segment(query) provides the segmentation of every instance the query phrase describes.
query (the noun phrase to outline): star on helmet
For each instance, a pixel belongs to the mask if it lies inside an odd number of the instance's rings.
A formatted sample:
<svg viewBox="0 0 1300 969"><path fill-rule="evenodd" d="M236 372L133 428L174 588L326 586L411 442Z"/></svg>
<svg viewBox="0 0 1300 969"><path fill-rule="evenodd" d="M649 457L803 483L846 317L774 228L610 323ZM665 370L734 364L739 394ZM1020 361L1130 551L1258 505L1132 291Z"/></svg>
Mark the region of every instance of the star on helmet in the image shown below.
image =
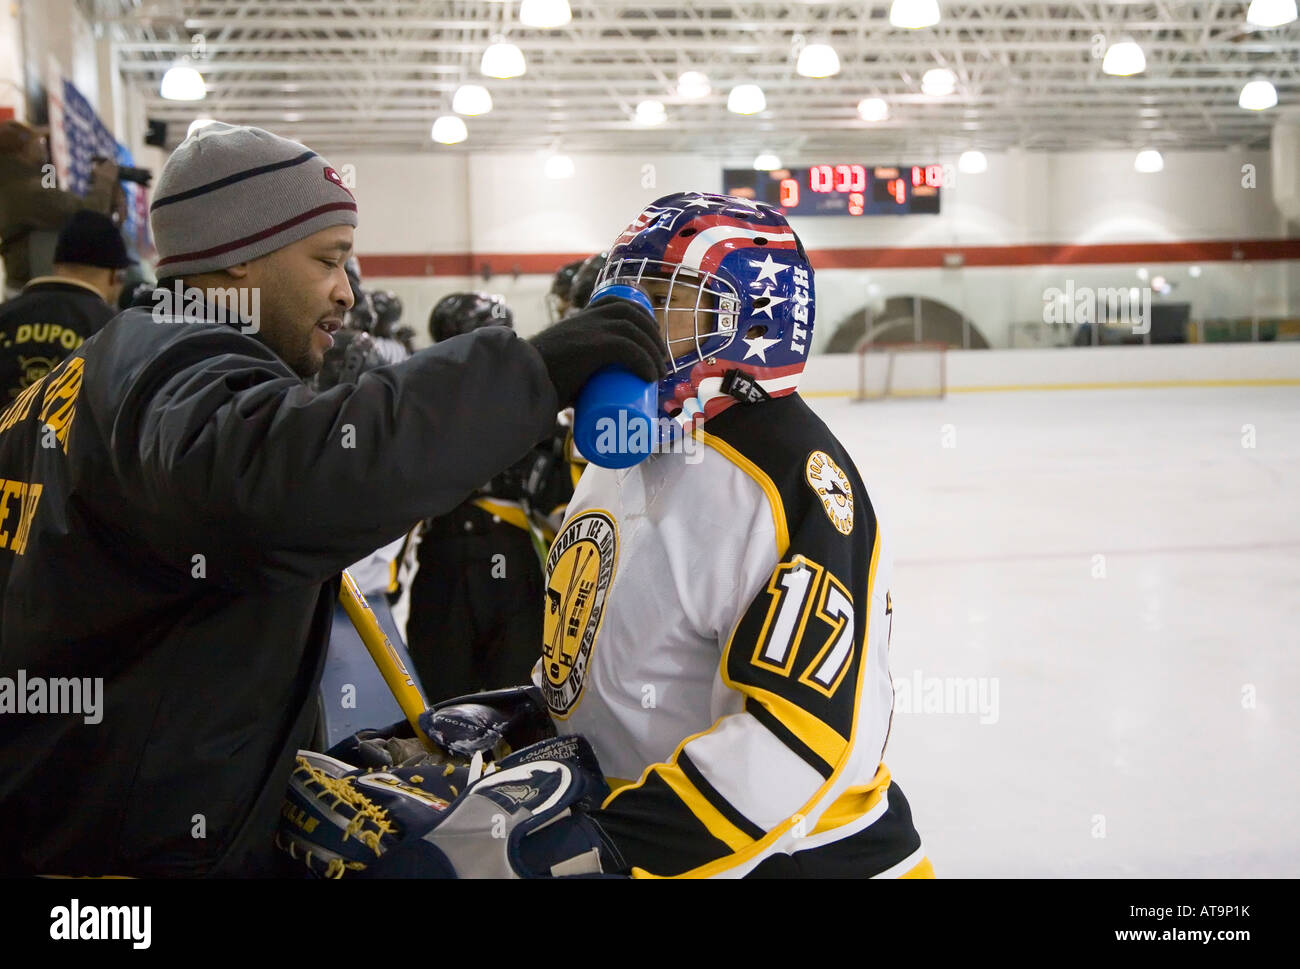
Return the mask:
<svg viewBox="0 0 1300 969"><path fill-rule="evenodd" d="M687 207L699 207L707 209L715 205L722 204L709 199L701 195L687 203Z"/></svg>
<svg viewBox="0 0 1300 969"><path fill-rule="evenodd" d="M752 338L748 337L743 338L744 342L749 346L742 359L747 359L752 356L757 356L761 362L766 363L765 353L768 348L780 342L779 340L766 338L761 335Z"/></svg>
<svg viewBox="0 0 1300 969"><path fill-rule="evenodd" d="M788 298L773 295L772 289L769 285L762 295L755 298L755 303L760 299L768 300L763 306L755 308L754 315L761 313L765 314L769 319L772 319L772 309L781 303L788 301Z"/></svg>
<svg viewBox="0 0 1300 969"><path fill-rule="evenodd" d="M757 285L766 280L778 281L778 274L790 268L790 266L777 264L768 252L763 262L748 260L751 266L759 267L760 271L757 277L750 285Z"/></svg>

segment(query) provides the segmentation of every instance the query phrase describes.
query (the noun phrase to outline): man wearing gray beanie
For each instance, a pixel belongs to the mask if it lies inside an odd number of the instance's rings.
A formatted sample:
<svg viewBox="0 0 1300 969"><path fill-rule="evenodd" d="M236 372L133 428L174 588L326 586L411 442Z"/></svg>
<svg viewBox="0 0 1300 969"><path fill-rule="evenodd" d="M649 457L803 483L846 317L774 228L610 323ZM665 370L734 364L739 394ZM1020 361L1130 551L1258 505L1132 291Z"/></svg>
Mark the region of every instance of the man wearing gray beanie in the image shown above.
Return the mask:
<svg viewBox="0 0 1300 969"><path fill-rule="evenodd" d="M343 265L351 253L358 208L351 193L324 159L304 146L259 129L213 124L187 139L170 157L158 181L150 218L160 257L156 302L121 313L0 414L0 787L0 875L256 875L276 872L273 837L295 752L310 739L340 570L427 518L445 513L552 433L555 416L598 368L618 364L651 381L663 375L664 353L652 315L631 303L608 300L525 341L508 328L478 329L318 394L307 387L353 299Z"/></svg>

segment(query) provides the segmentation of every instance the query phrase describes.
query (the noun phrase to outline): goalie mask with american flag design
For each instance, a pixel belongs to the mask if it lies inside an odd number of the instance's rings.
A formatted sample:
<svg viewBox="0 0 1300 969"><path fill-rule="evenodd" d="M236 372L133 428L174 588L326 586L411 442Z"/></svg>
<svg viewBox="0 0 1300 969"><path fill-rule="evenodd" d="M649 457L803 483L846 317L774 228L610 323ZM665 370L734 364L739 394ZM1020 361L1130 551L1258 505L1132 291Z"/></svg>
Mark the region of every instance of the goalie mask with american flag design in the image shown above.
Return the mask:
<svg viewBox="0 0 1300 969"><path fill-rule="evenodd" d="M646 295L654 307L664 341L669 373L659 384L659 409L687 430L734 404L784 396L795 391L810 349L814 316L813 272L802 244L779 210L741 198L703 193L678 193L661 198L648 206L615 240L596 286L596 293L610 286L632 286Z"/></svg>

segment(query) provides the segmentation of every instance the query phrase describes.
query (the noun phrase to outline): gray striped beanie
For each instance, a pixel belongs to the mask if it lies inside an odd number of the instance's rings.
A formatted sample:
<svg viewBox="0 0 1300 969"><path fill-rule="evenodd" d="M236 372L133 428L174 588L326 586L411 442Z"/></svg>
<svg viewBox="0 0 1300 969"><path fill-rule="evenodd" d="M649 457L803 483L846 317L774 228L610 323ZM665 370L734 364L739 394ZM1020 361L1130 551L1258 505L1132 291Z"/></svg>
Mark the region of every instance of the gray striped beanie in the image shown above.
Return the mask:
<svg viewBox="0 0 1300 969"><path fill-rule="evenodd" d="M301 144L256 127L234 126L217 122L201 128L179 145L164 165L150 209L150 221L159 257L157 272L161 279L221 269L271 253L325 228L337 225L357 226L357 202L336 171L323 158Z"/></svg>

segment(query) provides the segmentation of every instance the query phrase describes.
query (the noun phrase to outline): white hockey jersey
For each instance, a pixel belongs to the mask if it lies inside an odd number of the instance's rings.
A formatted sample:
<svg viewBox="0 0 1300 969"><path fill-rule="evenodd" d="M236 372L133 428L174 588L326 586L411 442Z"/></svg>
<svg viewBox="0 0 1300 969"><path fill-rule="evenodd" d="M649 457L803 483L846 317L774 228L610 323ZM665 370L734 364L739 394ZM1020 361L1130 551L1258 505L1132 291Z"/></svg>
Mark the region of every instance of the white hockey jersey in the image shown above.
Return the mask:
<svg viewBox="0 0 1300 969"><path fill-rule="evenodd" d="M881 761L891 721L893 694L887 666L890 629L889 562L874 511L850 457L798 395L725 410L695 435L693 454L659 454L623 472L591 467L583 474L546 562L547 600L543 655L533 673L561 733L581 733L591 742L614 791L595 815L637 876L890 875L930 873L906 803Z"/></svg>

